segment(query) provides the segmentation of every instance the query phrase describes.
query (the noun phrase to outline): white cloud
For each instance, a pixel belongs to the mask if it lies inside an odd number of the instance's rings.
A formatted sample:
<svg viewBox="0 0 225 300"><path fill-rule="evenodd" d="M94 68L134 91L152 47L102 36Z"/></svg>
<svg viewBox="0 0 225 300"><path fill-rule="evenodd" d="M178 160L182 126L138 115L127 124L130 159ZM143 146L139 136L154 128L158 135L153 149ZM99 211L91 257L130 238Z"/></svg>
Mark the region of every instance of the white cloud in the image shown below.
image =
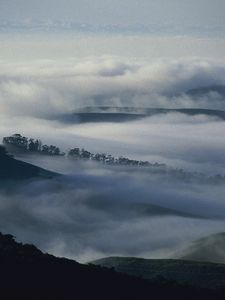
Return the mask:
<svg viewBox="0 0 225 300"><path fill-rule="evenodd" d="M167 163L174 167L183 167L197 171L204 171L209 174L219 172L224 175L225 160L224 155L225 144L224 140L225 122L213 117L203 116L190 116L174 113L156 116L137 121L120 124L109 124L105 123L80 125L62 122L60 118L63 114L71 114L80 106L93 105L165 107L195 107L224 109L224 99L213 93L197 100L188 95L179 94L191 88L216 84L223 84L225 80L225 65L221 63L194 59L182 61L178 60L149 63L134 62L106 56L101 58L90 57L83 61L67 60L63 62L49 61L27 64L9 64L3 63L0 72L0 137L20 131L24 135L42 139L44 143L56 144L64 149L77 146L95 152L106 152L117 156L122 155L134 158ZM164 257L196 238L223 230L224 226L224 185L204 185L195 183L189 184L169 178L153 177L140 172L128 172L124 170L82 166L65 161L39 157L29 157L28 160L44 167L72 175L66 178L43 182L36 182L26 186L26 193L23 188L17 186L15 191L5 186L0 195L0 223L2 230L16 235L21 240L35 243L44 250L82 260L86 260L106 255L142 255L148 257ZM158 205L190 215L185 217L170 211L165 215L155 212L151 205ZM146 205L151 208L146 213Z"/></svg>
<svg viewBox="0 0 225 300"><path fill-rule="evenodd" d="M189 107L212 108L225 109L224 101L216 94L210 94L198 101L186 95L171 97L192 88L216 84L223 84L225 81L225 65L216 63L193 60L168 62L164 61L152 64L124 63L112 58L106 57L101 59L90 58L79 63L67 62L63 65L56 62L28 65L9 65L3 64L0 73L0 113L7 113L51 118L59 114L68 113L72 113L77 107L89 105L111 105L159 107L175 108L176 107Z"/></svg>
<svg viewBox="0 0 225 300"><path fill-rule="evenodd" d="M107 171L96 165L92 165L92 173L85 166L79 165L73 175L49 181L35 181L26 184L26 189L21 185L17 184L12 189L12 184L1 186L0 193L0 222L1 230L13 234L21 241L34 243L43 250L58 255L70 257L83 261L111 255L141 256L155 258L168 257L178 250L186 246L194 240L202 236L222 231L225 225L224 202L224 185L206 185L193 182L184 184L181 180L167 179L163 176L155 176L137 171L133 172L110 168Z"/></svg>

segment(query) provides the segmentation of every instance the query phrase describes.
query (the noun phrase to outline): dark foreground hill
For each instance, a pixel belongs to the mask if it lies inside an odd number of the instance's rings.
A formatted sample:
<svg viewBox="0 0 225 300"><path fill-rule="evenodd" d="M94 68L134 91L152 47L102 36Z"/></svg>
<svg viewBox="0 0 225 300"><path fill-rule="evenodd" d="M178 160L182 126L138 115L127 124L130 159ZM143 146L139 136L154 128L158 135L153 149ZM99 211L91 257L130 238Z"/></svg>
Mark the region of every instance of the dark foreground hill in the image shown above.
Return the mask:
<svg viewBox="0 0 225 300"><path fill-rule="evenodd" d="M209 290L179 285L162 279L150 281L115 272L114 270L107 269L91 265L83 265L71 260L62 258L58 258L48 254L44 254L34 246L30 245L25 245L15 242L11 235L0 235L0 298L5 300L10 299L67 299L136 299L163 299L167 298L178 299L223 299L224 294L224 290Z"/></svg>
<svg viewBox="0 0 225 300"><path fill-rule="evenodd" d="M8 155L4 147L0 145L0 180L15 180L28 179L36 177L45 178L51 178L57 175L57 174L38 167L28 163L26 163L22 161L14 159L12 156Z"/></svg>
<svg viewBox="0 0 225 300"><path fill-rule="evenodd" d="M168 280L176 281L180 284L187 284L191 286L206 288L207 287L212 289L221 287L225 288L225 265L221 264L217 264L200 262L196 262L183 260L161 259L146 259L130 257L108 257L92 262L93 264L109 268L113 268L117 271L134 276L138 276L143 278L153 280L151 279L162 277Z"/></svg>

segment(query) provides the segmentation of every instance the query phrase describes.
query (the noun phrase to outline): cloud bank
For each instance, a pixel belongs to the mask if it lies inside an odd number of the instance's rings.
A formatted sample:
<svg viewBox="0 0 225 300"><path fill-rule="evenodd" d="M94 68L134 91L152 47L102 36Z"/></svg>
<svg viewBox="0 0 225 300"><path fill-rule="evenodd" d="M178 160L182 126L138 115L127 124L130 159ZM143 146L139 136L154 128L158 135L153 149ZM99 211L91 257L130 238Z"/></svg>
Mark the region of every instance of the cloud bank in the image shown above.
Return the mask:
<svg viewBox="0 0 225 300"><path fill-rule="evenodd" d="M193 60L181 61L160 61L152 64L146 63L141 63L123 62L114 58L106 57L104 58L89 58L84 61L79 62L71 61L64 64L53 62L26 65L20 64L16 65L2 64L0 74L0 114L17 114L47 118L53 118L60 114L67 113L71 113L76 109L83 106L96 105L149 107L184 108L200 108L225 109L224 100L221 95L215 92L198 99L198 102L190 96L183 93L191 89L207 86L224 84L225 80L225 64L206 61Z"/></svg>
<svg viewBox="0 0 225 300"><path fill-rule="evenodd" d="M188 245L194 239L223 230L225 223L224 185L200 185L196 183L182 183L182 181L155 176L137 171L132 172L124 170L106 169L94 165L85 170L85 167L78 168L72 175L50 181L37 181L26 184L26 190L20 185L4 184L0 191L0 226L2 231L14 234L20 240L37 244L41 249L62 256L72 257L81 261L86 261L104 256L115 255L140 256L156 258L157 257L168 257L178 250Z"/></svg>
<svg viewBox="0 0 225 300"><path fill-rule="evenodd" d="M122 124L90 124L82 125L62 122L62 116L70 115L79 107L104 105L117 106L225 109L224 99L219 93L213 92L197 99L192 94L184 94L188 90L204 86L223 85L225 81L225 63L195 59L182 61L178 60L163 60L153 63L146 63L109 57L94 58L90 57L82 61L68 60L64 62L48 61L12 64L2 63L0 74L0 137L19 132L24 135L42 139L44 143L56 144L64 150L75 146L95 152L106 152L116 156L122 155L132 158L163 162L175 167L182 167L211 174L220 173L224 175L225 158L224 153L225 145L224 138L225 122L216 118L203 115L191 116L175 113L156 116ZM66 161L57 161L40 157L23 157L23 159L44 167L67 174L60 180L31 182L25 186L5 187L0 190L0 230L14 234L21 240L34 243L42 249L58 255L63 255L83 261L110 255L130 255L150 257L167 257L193 240L204 235L215 233L224 229L224 185L203 185L156 177L141 172L97 167L80 166Z"/></svg>

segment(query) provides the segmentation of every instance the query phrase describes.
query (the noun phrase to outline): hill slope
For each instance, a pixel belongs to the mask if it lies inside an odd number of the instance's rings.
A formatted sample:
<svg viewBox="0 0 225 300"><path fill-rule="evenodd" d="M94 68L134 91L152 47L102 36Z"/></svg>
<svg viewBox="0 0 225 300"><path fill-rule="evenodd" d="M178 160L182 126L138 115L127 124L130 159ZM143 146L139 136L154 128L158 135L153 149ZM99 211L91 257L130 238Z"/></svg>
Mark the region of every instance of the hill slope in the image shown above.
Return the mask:
<svg viewBox="0 0 225 300"><path fill-rule="evenodd" d="M3 299L66 299L113 299L162 299L166 297L173 297L173 299L208 299L223 299L223 291L213 291L201 289L196 289L185 286L180 286L176 284L164 281L156 281L152 282L145 280L118 273L114 271L99 267L87 265L82 265L74 261L62 258L58 258L48 254L44 254L34 246L30 245L25 245L15 242L11 235L4 235L0 233L0 263L1 267L0 276L0 298Z"/></svg>
<svg viewBox="0 0 225 300"><path fill-rule="evenodd" d="M193 286L213 288L222 286L225 287L225 265L219 264L206 263L194 262L182 260L160 259L157 260L128 257L111 257L98 260L92 262L93 264L101 266L110 268L114 268L116 271L135 276L139 276L145 279L152 279L162 277L168 280L176 281L181 284L187 284Z"/></svg>
<svg viewBox="0 0 225 300"><path fill-rule="evenodd" d="M225 233L219 233L217 234L211 235L204 238L202 238L194 242L191 246L184 250L180 253L176 254L176 257L182 259L196 261L204 261L217 263L221 263L225 264Z"/></svg>
<svg viewBox="0 0 225 300"><path fill-rule="evenodd" d="M52 177L57 175L57 174L38 167L28 163L26 163L22 161L14 159L13 157L7 154L5 148L1 146L0 147L0 179L3 180L17 180L28 179L36 177L45 178L52 178Z"/></svg>

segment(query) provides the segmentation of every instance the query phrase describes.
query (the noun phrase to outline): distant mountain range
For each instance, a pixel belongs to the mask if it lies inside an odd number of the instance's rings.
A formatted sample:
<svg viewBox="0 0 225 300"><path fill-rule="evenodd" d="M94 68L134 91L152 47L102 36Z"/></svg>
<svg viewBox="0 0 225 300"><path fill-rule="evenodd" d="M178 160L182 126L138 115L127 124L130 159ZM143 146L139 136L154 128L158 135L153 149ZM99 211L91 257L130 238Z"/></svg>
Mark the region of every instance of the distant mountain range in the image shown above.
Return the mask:
<svg viewBox="0 0 225 300"><path fill-rule="evenodd" d="M67 116L66 119L69 122L88 123L95 122L93 123L100 122L111 122L115 123L122 122L134 121L140 119L152 116L161 114L176 113L180 113L192 116L199 115L204 115L218 118L225 121L225 111L220 110L204 109L181 108L179 109L155 108L116 107L104 106L99 106L97 107L86 107L76 112L71 116Z"/></svg>
<svg viewBox="0 0 225 300"><path fill-rule="evenodd" d="M180 113L192 116L200 115L204 115L218 118L225 121L225 110L208 109L200 108L158 108L140 107L106 106L87 106L76 110L72 115L63 116L62 120L70 122L86 123L93 122L125 122L132 121L152 116L161 114L176 113ZM211 86L203 87L192 89L180 94L171 97L182 97L184 94L193 98L197 101L215 92L221 99L225 104L225 86L221 85L215 85Z"/></svg>

